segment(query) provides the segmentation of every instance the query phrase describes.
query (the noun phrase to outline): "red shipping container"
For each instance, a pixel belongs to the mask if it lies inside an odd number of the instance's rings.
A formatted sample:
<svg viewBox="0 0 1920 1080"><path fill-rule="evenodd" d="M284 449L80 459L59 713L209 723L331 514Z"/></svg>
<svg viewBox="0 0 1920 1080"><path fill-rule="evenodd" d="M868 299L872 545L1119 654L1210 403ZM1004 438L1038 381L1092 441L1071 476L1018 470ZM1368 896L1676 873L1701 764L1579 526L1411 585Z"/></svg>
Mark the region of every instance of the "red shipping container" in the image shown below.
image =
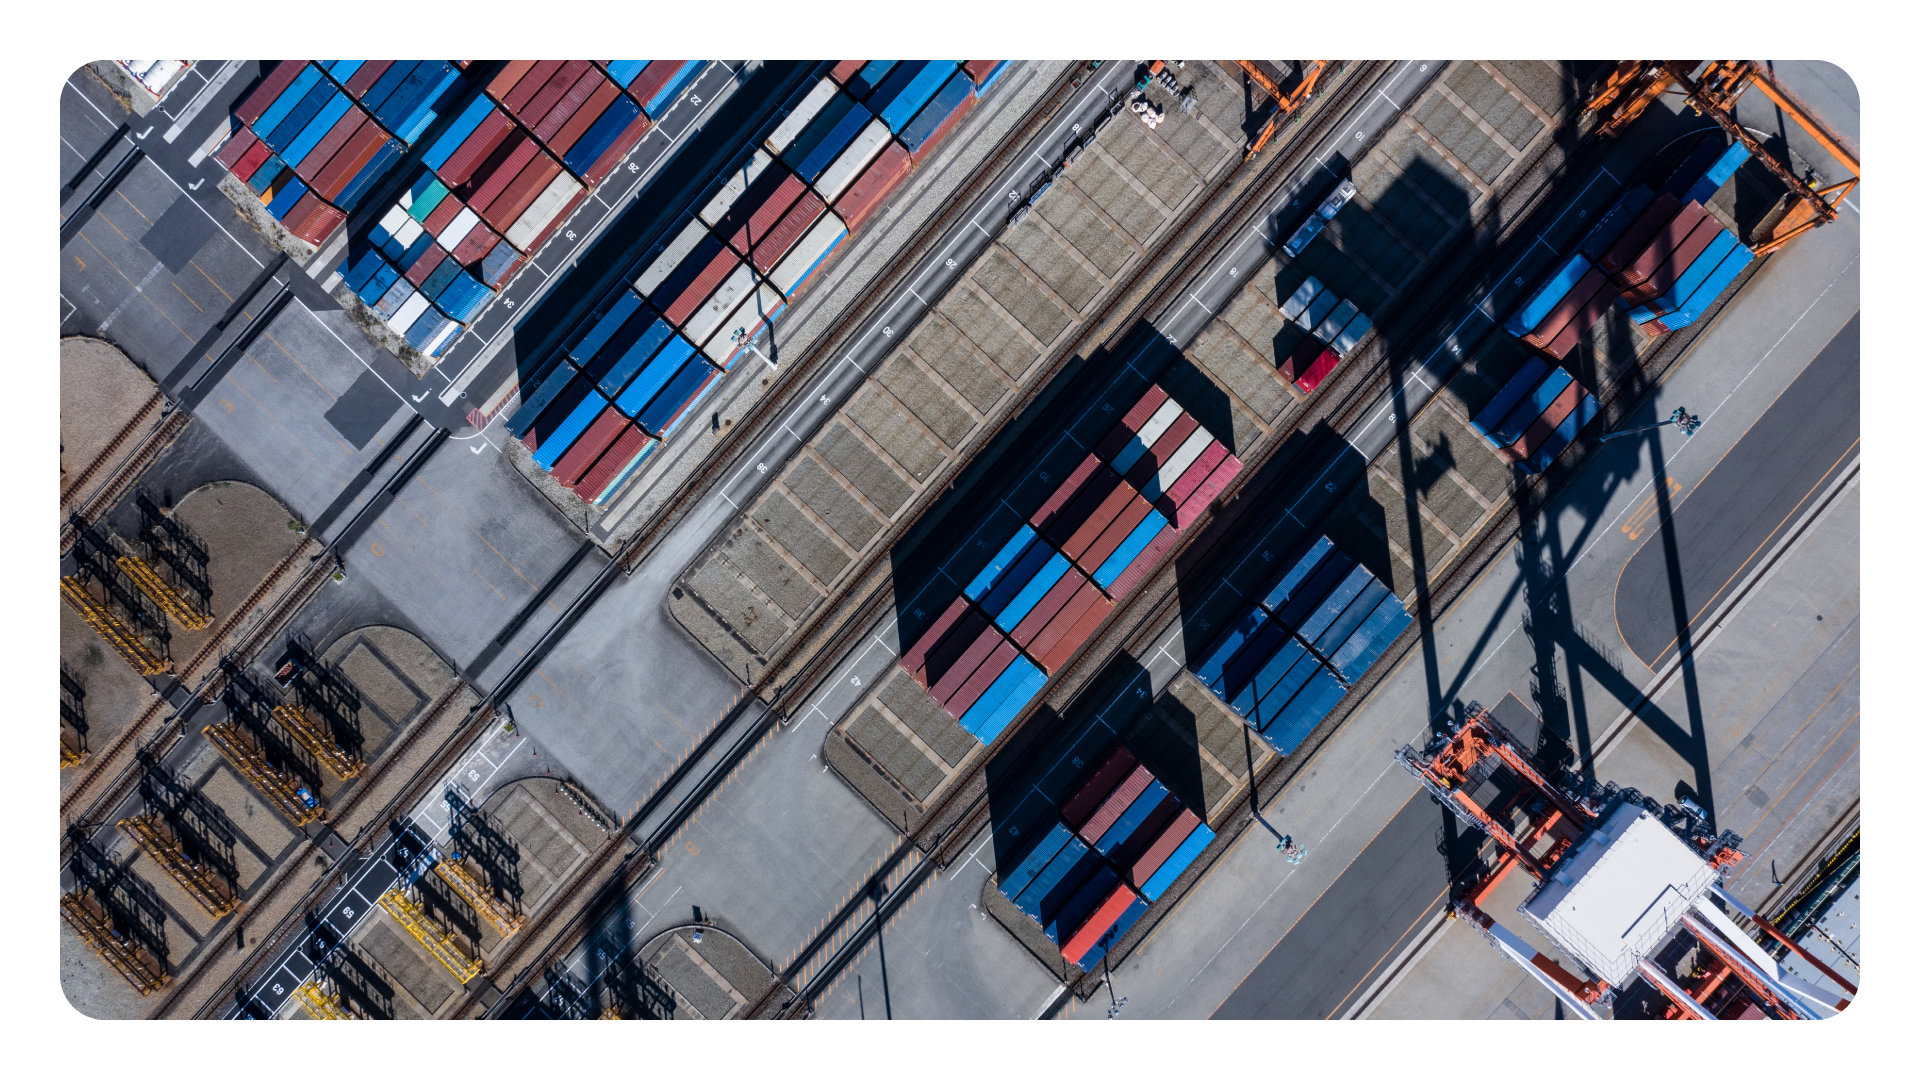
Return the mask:
<svg viewBox="0 0 1920 1080"><path fill-rule="evenodd" d="M1114 553L1138 525L1153 511L1153 507L1136 493L1110 525L1075 559L1080 565L1094 572ZM1122 488L1131 492L1132 488Z"/></svg>
<svg viewBox="0 0 1920 1080"><path fill-rule="evenodd" d="M1312 365L1295 380L1295 386L1303 393L1310 393L1336 368L1340 361L1339 355L1327 347Z"/></svg>
<svg viewBox="0 0 1920 1080"><path fill-rule="evenodd" d="M590 98L599 93L602 88L613 85L598 69L588 66L572 86L540 121L534 130L534 135L547 143L580 112Z"/></svg>
<svg viewBox="0 0 1920 1080"><path fill-rule="evenodd" d="M350 111L340 119L303 159L297 169L299 175L311 182L338 151L370 119L365 114L356 109Z"/></svg>
<svg viewBox="0 0 1920 1080"><path fill-rule="evenodd" d="M1131 502L1139 499L1138 493L1126 484L1116 484L1067 537L1059 543L1060 550L1069 558L1086 566L1081 557L1087 550L1128 507Z"/></svg>
<svg viewBox="0 0 1920 1080"><path fill-rule="evenodd" d="M250 128L244 125L231 134L213 156L218 163L230 171L235 169L239 160L260 141Z"/></svg>
<svg viewBox="0 0 1920 1080"><path fill-rule="evenodd" d="M1098 587L1090 583L1036 638L1029 653L1044 671L1050 674L1058 670L1107 615L1112 604Z"/></svg>
<svg viewBox="0 0 1920 1080"><path fill-rule="evenodd" d="M1099 807L1075 830L1090 846L1109 828L1148 787L1154 780L1153 774L1142 764L1136 767L1102 802Z"/></svg>
<svg viewBox="0 0 1920 1080"><path fill-rule="evenodd" d="M1167 828L1127 871L1126 880L1136 887L1143 887L1174 852L1201 824L1199 818L1189 809L1184 809Z"/></svg>
<svg viewBox="0 0 1920 1080"><path fill-rule="evenodd" d="M960 122L970 111L979 100L976 96L969 94L922 142L914 157L915 163L924 163L939 144Z"/></svg>
<svg viewBox="0 0 1920 1080"><path fill-rule="evenodd" d="M1111 753L1066 801L1060 811L1063 820L1072 828L1077 829L1080 824L1133 769L1137 763L1131 751L1123 745L1115 748Z"/></svg>
<svg viewBox="0 0 1920 1080"><path fill-rule="evenodd" d="M1199 421L1189 413L1182 412L1154 443L1130 468L1126 477L1128 483L1137 489L1144 490L1148 484L1199 427Z"/></svg>
<svg viewBox="0 0 1920 1080"><path fill-rule="evenodd" d="M345 214L339 210L320 202L316 198L316 204L311 219L296 234L302 239L317 245L323 244L345 221Z"/></svg>
<svg viewBox="0 0 1920 1080"><path fill-rule="evenodd" d="M1127 867L1156 842L1161 834L1183 811L1183 806L1178 798L1168 793L1140 824L1134 832L1107 853L1110 862L1119 867Z"/></svg>
<svg viewBox="0 0 1920 1080"><path fill-rule="evenodd" d="M316 175L311 184L312 189L328 200L333 199L375 155L387 141L387 135L377 124L366 123Z"/></svg>
<svg viewBox="0 0 1920 1080"><path fill-rule="evenodd" d="M776 164L753 182L735 204L715 223L714 232L741 254L749 254L755 243L763 240L780 219L807 190L806 184L796 175Z"/></svg>
<svg viewBox="0 0 1920 1080"><path fill-rule="evenodd" d="M389 60L367 62L344 84L344 88L353 99L358 101L383 77L394 62Z"/></svg>
<svg viewBox="0 0 1920 1080"><path fill-rule="evenodd" d="M1186 499L1178 504L1171 520L1175 530L1183 529L1197 519L1238 474L1242 467L1242 462L1237 457L1229 455L1197 489ZM1156 544L1162 538L1156 538Z"/></svg>
<svg viewBox="0 0 1920 1080"><path fill-rule="evenodd" d="M481 164L485 162L515 129L512 121L505 113L495 110L485 117L445 161L437 173L446 187L455 188L466 183Z"/></svg>
<svg viewBox="0 0 1920 1080"><path fill-rule="evenodd" d="M928 686L938 682L990 624L982 612L970 607L962 617L927 654L925 665L916 675L917 680Z"/></svg>
<svg viewBox="0 0 1920 1080"><path fill-rule="evenodd" d="M649 129L652 122L643 114L637 114L625 130L612 144L587 170L583 177L590 187L598 184L620 165Z"/></svg>
<svg viewBox="0 0 1920 1080"><path fill-rule="evenodd" d="M957 719L963 715L1010 665L1019 652L1013 643L1002 638L999 645L954 694L942 704L950 714Z"/></svg>
<svg viewBox="0 0 1920 1080"><path fill-rule="evenodd" d="M1680 209L1679 201L1673 194L1662 192L1596 261L1596 266L1605 275L1617 274L1644 251L1655 235L1671 221Z"/></svg>
<svg viewBox="0 0 1920 1080"><path fill-rule="evenodd" d="M1534 456L1552 433L1573 411L1585 394L1584 390L1578 382L1571 382L1513 445L1501 449L1513 461L1522 461Z"/></svg>
<svg viewBox="0 0 1920 1080"><path fill-rule="evenodd" d="M1170 520L1173 516L1172 509L1185 500L1229 454L1226 447L1216 439L1197 457L1156 503Z"/></svg>
<svg viewBox="0 0 1920 1080"><path fill-rule="evenodd" d="M639 454L651 440L641 429L630 426L623 430L611 448L591 467L574 488L576 494L589 501L598 498L619 475Z"/></svg>
<svg viewBox="0 0 1920 1080"><path fill-rule="evenodd" d="M826 205L819 195L809 191L767 233L755 248L752 257L755 267L764 273L769 272L825 213Z"/></svg>
<svg viewBox="0 0 1920 1080"><path fill-rule="evenodd" d="M992 72L1001 61L995 60L971 60L963 63L963 68L970 80L977 85Z"/></svg>
<svg viewBox="0 0 1920 1080"><path fill-rule="evenodd" d="M308 65L307 61L283 60L265 76L256 88L232 111L240 120L250 126L257 121L287 87Z"/></svg>
<svg viewBox="0 0 1920 1080"><path fill-rule="evenodd" d="M833 208L844 220L850 232L855 232L884 204L887 197L911 172L912 158L898 142L889 142L878 156L836 202Z"/></svg>
<svg viewBox="0 0 1920 1080"><path fill-rule="evenodd" d="M1149 386L1144 394L1120 419L1096 447L1094 451L1102 461L1110 461L1125 448L1141 428L1168 399L1169 395L1158 384Z"/></svg>
<svg viewBox="0 0 1920 1080"><path fill-rule="evenodd" d="M1628 288L1646 281L1657 268L1664 263L1676 252L1687 237L1707 216L1706 210L1697 203L1689 202L1683 206L1673 219L1655 233L1645 249L1614 277L1614 283L1621 288Z"/></svg>
<svg viewBox="0 0 1920 1080"><path fill-rule="evenodd" d="M465 183L454 189L454 193L464 199L468 206L484 217L486 207L502 193L540 152L537 144L522 131L515 129Z"/></svg>
<svg viewBox="0 0 1920 1080"><path fill-rule="evenodd" d="M678 74L691 61L679 60L654 60L629 84L628 92L644 110L649 101Z"/></svg>
<svg viewBox="0 0 1920 1080"><path fill-rule="evenodd" d="M602 78L589 97L553 135L547 142L550 150L557 155L564 156L587 130L602 116L608 105L620 95L619 87L609 80Z"/></svg>
<svg viewBox="0 0 1920 1080"><path fill-rule="evenodd" d="M864 60L842 60L837 63L830 73L830 77L838 84L843 85L863 68L869 62Z"/></svg>
<svg viewBox="0 0 1920 1080"><path fill-rule="evenodd" d="M293 206L289 209L281 220L281 225L290 233L297 235L300 229L305 226L312 215L313 207L324 205L310 190L303 193Z"/></svg>
<svg viewBox="0 0 1920 1080"><path fill-rule="evenodd" d="M970 609L967 599L963 596L955 599L948 607L916 640L903 654L900 660L901 666L912 674L923 671L927 656L953 627L965 616ZM924 686L925 679L919 674L914 675Z"/></svg>
<svg viewBox="0 0 1920 1080"><path fill-rule="evenodd" d="M1291 383L1316 360L1325 346L1309 333L1281 363L1278 368L1279 378Z"/></svg>
<svg viewBox="0 0 1920 1080"><path fill-rule="evenodd" d="M1542 351L1557 361L1562 361L1577 345L1581 336L1599 321L1619 297L1619 292L1609 282L1596 292Z"/></svg>
<svg viewBox="0 0 1920 1080"><path fill-rule="evenodd" d="M404 274L406 280L417 287L424 283L427 277L448 257L448 253L436 243L430 245L427 249Z"/></svg>
<svg viewBox="0 0 1920 1080"><path fill-rule="evenodd" d="M540 153L524 167L520 174L499 195L478 212L490 224L503 233L510 228L562 170L561 164L548 155Z"/></svg>
<svg viewBox="0 0 1920 1080"><path fill-rule="evenodd" d="M994 625L984 625L974 639L930 688L933 697L945 706L977 670L998 649L1007 643L1003 634Z"/></svg>
<svg viewBox="0 0 1920 1080"><path fill-rule="evenodd" d="M496 101L503 99L540 61L531 60L516 60L507 62L503 69L487 84L486 94Z"/></svg>
<svg viewBox="0 0 1920 1080"><path fill-rule="evenodd" d="M437 236L446 229L465 207L465 203L450 193L444 196L441 200L422 222L425 231Z"/></svg>
<svg viewBox="0 0 1920 1080"><path fill-rule="evenodd" d="M1644 282L1622 292L1621 300L1630 307L1647 303L1671 289L1699 255L1723 230L1718 221L1709 216L1699 222L1669 258L1652 272Z"/></svg>
<svg viewBox="0 0 1920 1080"><path fill-rule="evenodd" d="M723 247L663 312L668 322L677 327L683 325L687 319L740 264L740 256Z"/></svg>
<svg viewBox="0 0 1920 1080"><path fill-rule="evenodd" d="M496 99L510 112L518 116L523 112L529 100L542 90L554 76L567 62L559 60L543 60L535 63L515 84Z"/></svg>
<svg viewBox="0 0 1920 1080"><path fill-rule="evenodd" d="M1078 965L1081 960L1118 921L1139 897L1126 883L1117 884L1088 919L1062 946L1062 955L1068 962Z"/></svg>
<svg viewBox="0 0 1920 1080"><path fill-rule="evenodd" d="M1546 347L1562 330L1608 282L1605 273L1596 267L1590 270L1578 280L1568 293L1548 314L1534 330L1522 339L1536 348Z"/></svg>
<svg viewBox="0 0 1920 1080"><path fill-rule="evenodd" d="M1164 528L1143 550L1116 580L1109 592L1117 601L1126 597L1159 566L1161 561L1184 534L1176 528Z"/></svg>
<svg viewBox="0 0 1920 1080"><path fill-rule="evenodd" d="M1101 459L1090 453L1054 490L1047 500L1030 516L1029 521L1038 531L1044 532L1050 528L1065 508L1079 492L1081 488L1096 472L1102 470Z"/></svg>
<svg viewBox="0 0 1920 1080"><path fill-rule="evenodd" d="M531 96L519 111L520 118L530 128L536 128L565 98L581 80L593 74L591 62L584 60L567 60L561 65L540 90Z"/></svg>
<svg viewBox="0 0 1920 1080"><path fill-rule="evenodd" d="M572 488L581 480L594 463L613 443L630 421L616 408L608 406L576 440L554 465L552 475L561 485Z"/></svg>
<svg viewBox="0 0 1920 1080"><path fill-rule="evenodd" d="M1062 547L1068 540L1123 482L1120 477L1109 468L1103 467L1090 476L1072 500L1057 514L1043 534L1057 547Z"/></svg>
<svg viewBox="0 0 1920 1080"><path fill-rule="evenodd" d="M1072 598L1087 582L1085 575L1074 569L1070 568L1061 578L1023 618L1012 630L1010 636L1016 644L1025 647L1043 630L1045 626Z"/></svg>
<svg viewBox="0 0 1920 1080"><path fill-rule="evenodd" d="M476 267L493 249L502 239L483 224L477 224L461 241L449 255L463 267Z"/></svg>
<svg viewBox="0 0 1920 1080"><path fill-rule="evenodd" d="M242 155L231 170L236 178L243 182L249 181L272 153L270 146L256 139L255 143Z"/></svg>

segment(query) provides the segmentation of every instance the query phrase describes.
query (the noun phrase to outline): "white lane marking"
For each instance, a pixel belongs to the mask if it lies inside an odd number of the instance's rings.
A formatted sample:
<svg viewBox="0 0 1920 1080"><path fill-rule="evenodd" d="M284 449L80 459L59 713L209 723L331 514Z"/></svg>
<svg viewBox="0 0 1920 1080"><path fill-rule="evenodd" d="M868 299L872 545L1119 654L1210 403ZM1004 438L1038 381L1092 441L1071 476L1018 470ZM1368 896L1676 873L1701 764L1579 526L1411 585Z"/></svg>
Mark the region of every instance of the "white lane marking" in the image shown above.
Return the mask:
<svg viewBox="0 0 1920 1080"><path fill-rule="evenodd" d="M163 141L172 144L205 107L215 93L227 83L245 63L240 60L230 60L225 62L213 78L205 80L205 84L195 95L178 116L175 123L163 135Z"/></svg>
<svg viewBox="0 0 1920 1080"><path fill-rule="evenodd" d="M98 332L104 333L133 299L144 294L144 289L159 273L164 267L157 260L148 272L129 294L120 301L98 328Z"/></svg>

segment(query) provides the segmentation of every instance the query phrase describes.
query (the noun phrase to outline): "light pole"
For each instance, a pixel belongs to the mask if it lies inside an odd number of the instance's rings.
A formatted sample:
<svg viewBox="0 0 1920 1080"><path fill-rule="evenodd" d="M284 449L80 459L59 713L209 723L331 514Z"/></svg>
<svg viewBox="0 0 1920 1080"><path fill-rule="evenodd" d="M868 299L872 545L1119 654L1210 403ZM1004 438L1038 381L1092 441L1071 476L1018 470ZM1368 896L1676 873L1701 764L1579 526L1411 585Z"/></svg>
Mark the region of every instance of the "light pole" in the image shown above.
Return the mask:
<svg viewBox="0 0 1920 1080"><path fill-rule="evenodd" d="M747 332L744 327L735 331L731 339L736 346L744 346L747 350L759 355L770 368L777 371L778 367L777 362L756 346L746 342Z"/></svg>
<svg viewBox="0 0 1920 1080"><path fill-rule="evenodd" d="M1700 417L1690 414L1682 407L1677 407L1667 420L1658 423L1610 433L1601 436L1597 442L1602 443L1618 437L1668 426L1677 426L1689 437L1696 431L1702 422Z"/></svg>

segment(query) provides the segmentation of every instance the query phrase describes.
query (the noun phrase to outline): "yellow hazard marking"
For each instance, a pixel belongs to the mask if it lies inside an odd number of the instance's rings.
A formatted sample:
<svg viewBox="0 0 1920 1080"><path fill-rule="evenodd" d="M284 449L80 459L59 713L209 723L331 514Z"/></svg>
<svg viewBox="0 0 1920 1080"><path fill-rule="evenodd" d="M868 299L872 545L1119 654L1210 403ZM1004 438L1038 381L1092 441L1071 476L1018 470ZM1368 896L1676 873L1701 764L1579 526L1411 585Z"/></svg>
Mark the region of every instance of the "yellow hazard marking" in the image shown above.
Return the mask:
<svg viewBox="0 0 1920 1080"><path fill-rule="evenodd" d="M84 271L86 268L85 262L77 256L73 256L80 269Z"/></svg>
<svg viewBox="0 0 1920 1080"><path fill-rule="evenodd" d="M696 856L700 853L700 849L691 841L685 843L685 850L691 855Z"/></svg>
<svg viewBox="0 0 1920 1080"><path fill-rule="evenodd" d="M386 551L381 544L376 541L370 542L368 550L377 557L384 557Z"/></svg>
<svg viewBox="0 0 1920 1080"><path fill-rule="evenodd" d="M1657 493L1647 497L1633 512L1621 526L1621 530L1631 539L1638 540L1658 514L1658 498ZM1667 480L1668 490L1667 498L1670 504L1677 497L1682 489L1682 485L1670 476Z"/></svg>

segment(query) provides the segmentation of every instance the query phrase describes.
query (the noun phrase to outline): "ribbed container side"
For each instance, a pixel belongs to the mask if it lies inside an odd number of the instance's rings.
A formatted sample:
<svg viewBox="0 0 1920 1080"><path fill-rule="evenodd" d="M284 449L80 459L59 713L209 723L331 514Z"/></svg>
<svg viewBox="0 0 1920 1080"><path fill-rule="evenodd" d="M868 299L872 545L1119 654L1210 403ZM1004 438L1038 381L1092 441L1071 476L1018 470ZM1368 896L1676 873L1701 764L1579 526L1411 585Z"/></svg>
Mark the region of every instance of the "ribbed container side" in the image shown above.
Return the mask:
<svg viewBox="0 0 1920 1080"><path fill-rule="evenodd" d="M257 122L267 109L308 65L308 61L284 60L277 64L233 111L235 116L250 127Z"/></svg>
<svg viewBox="0 0 1920 1080"><path fill-rule="evenodd" d="M243 126L230 135L213 156L220 164L231 172L237 168L240 160L255 147L262 145L250 128Z"/></svg>
<svg viewBox="0 0 1920 1080"><path fill-rule="evenodd" d="M297 167L297 171L311 183L332 159L369 121L365 114L356 109L343 115L319 142L303 159Z"/></svg>
<svg viewBox="0 0 1920 1080"><path fill-rule="evenodd" d="M311 186L330 202L366 164L371 161L386 140L385 133L374 124L368 123L352 136L328 164L315 175Z"/></svg>
<svg viewBox="0 0 1920 1080"><path fill-rule="evenodd" d="M628 91L646 110L651 117L659 114L649 105L675 78L691 62L683 60L653 60L628 87Z"/></svg>
<svg viewBox="0 0 1920 1080"><path fill-rule="evenodd" d="M564 63L538 92L531 97L519 113L519 117L543 142L546 137L539 128L569 96L578 84L598 75L592 69L591 62L584 60L569 60ZM591 93L590 84L585 93Z"/></svg>
<svg viewBox="0 0 1920 1080"><path fill-rule="evenodd" d="M440 199L433 209L422 221L424 229L438 238L466 208L463 202L449 193Z"/></svg>
<svg viewBox="0 0 1920 1080"><path fill-rule="evenodd" d="M589 500L597 500L624 469L628 467L653 440L637 428L629 427L622 431L614 443L582 477L575 487L576 493Z"/></svg>
<svg viewBox="0 0 1920 1080"><path fill-rule="evenodd" d="M404 276L417 287L423 285L427 279L448 257L448 252L436 244L430 244L428 250L407 269Z"/></svg>
<svg viewBox="0 0 1920 1080"><path fill-rule="evenodd" d="M755 245L764 241L768 233L806 191L806 184L783 167L777 166L760 176L732 208L725 213L714 226L714 232L741 254L749 254Z"/></svg>
<svg viewBox="0 0 1920 1080"><path fill-rule="evenodd" d="M335 129L341 125L344 119L357 112L350 98L336 90L329 101L306 125L288 148L286 155L290 163L298 170L302 164ZM325 159L324 154L319 161L323 164Z"/></svg>
<svg viewBox="0 0 1920 1080"><path fill-rule="evenodd" d="M609 176L621 163L650 129L652 121L634 107L630 119L625 115L631 102L615 101L569 154L569 162L592 160L591 164L580 174L589 185L597 185ZM581 150L591 142L598 143L593 138L595 132L601 130L602 125L608 125L608 130L619 129L605 149L596 156Z"/></svg>
<svg viewBox="0 0 1920 1080"><path fill-rule="evenodd" d="M938 135L942 135L973 98L973 84L964 74L955 73L942 84L923 107L900 128L900 140L911 152L918 153L924 148L930 148Z"/></svg>
<svg viewBox="0 0 1920 1080"><path fill-rule="evenodd" d="M415 71L427 62L415 60L405 60L396 62L360 99L362 104L370 111L376 111L387 101L400 86L413 76Z"/></svg>
<svg viewBox="0 0 1920 1080"><path fill-rule="evenodd" d="M387 138L375 152L372 158L338 193L329 200L342 209L351 212L357 208L358 202L400 157L405 150L398 139Z"/></svg>
<svg viewBox="0 0 1920 1080"><path fill-rule="evenodd" d="M517 116L522 113L529 100L541 91L566 62L559 60L543 60L535 63L509 88L496 98L507 111Z"/></svg>
<svg viewBox="0 0 1920 1080"><path fill-rule="evenodd" d="M565 487L574 487L598 458L610 447L628 423L627 418L609 405L555 463L552 470L553 477Z"/></svg>
<svg viewBox="0 0 1920 1080"><path fill-rule="evenodd" d="M621 98L618 86L602 78L587 99L555 133L548 143L551 150L564 158L580 139L606 112L609 106Z"/></svg>
<svg viewBox="0 0 1920 1080"><path fill-rule="evenodd" d="M491 205L518 180L541 153L537 143L517 129L494 153L475 175L455 191L483 218L488 218Z"/></svg>
<svg viewBox="0 0 1920 1080"><path fill-rule="evenodd" d="M662 393L636 419L636 423L664 438L672 436L693 406L704 396L720 373L702 358L697 357L688 363Z"/></svg>
<svg viewBox="0 0 1920 1080"><path fill-rule="evenodd" d="M957 70L958 66L954 61L935 61L929 63L885 108L877 108L876 113L896 132L901 131L912 117L924 107Z"/></svg>
<svg viewBox="0 0 1920 1080"><path fill-rule="evenodd" d="M611 82L624 89L644 68L649 61L641 60L613 60L602 62Z"/></svg>
<svg viewBox="0 0 1920 1080"><path fill-rule="evenodd" d="M496 101L509 94L522 78L523 78L540 62L532 60L516 60L507 62L500 72L489 82L485 89L485 93Z"/></svg>
<svg viewBox="0 0 1920 1080"><path fill-rule="evenodd" d="M741 265L739 257L718 243L717 238L710 238L662 289L660 294L653 298L670 322L680 327L712 293L715 288ZM675 288L683 280L685 285Z"/></svg>
<svg viewBox="0 0 1920 1080"><path fill-rule="evenodd" d="M705 69L706 61L686 61L661 89L645 102L645 108L649 115L657 117L663 115L682 91Z"/></svg>
<svg viewBox="0 0 1920 1080"><path fill-rule="evenodd" d="M864 224L884 203L887 197L909 173L912 162L906 149L896 142L887 144L873 162L847 190L834 205L850 231L858 231Z"/></svg>
<svg viewBox="0 0 1920 1080"><path fill-rule="evenodd" d="M862 100L872 110L877 113L888 108L901 97L922 73L930 68L932 62L921 60L906 60L892 63L883 69L863 72L862 77L849 87L849 91ZM862 97L859 82L873 83L871 93ZM871 68L886 62L876 62Z"/></svg>
<svg viewBox="0 0 1920 1080"><path fill-rule="evenodd" d="M380 80L393 65L394 61L367 61L347 79L344 86L348 93L359 100Z"/></svg>
<svg viewBox="0 0 1920 1080"><path fill-rule="evenodd" d="M262 139L272 145L277 141L272 135L287 116L301 105L318 84L326 86L319 68L307 65L250 125Z"/></svg>
<svg viewBox="0 0 1920 1080"><path fill-rule="evenodd" d="M825 213L825 202L815 193L807 192L776 223L766 230L764 237L754 249L752 259L754 266L763 273L769 273L799 242Z"/></svg>
<svg viewBox="0 0 1920 1080"><path fill-rule="evenodd" d="M514 129L513 122L506 114L496 110L487 115L464 141L460 143L436 172L450 187L458 187L466 183L481 164L488 159Z"/></svg>
<svg viewBox="0 0 1920 1080"><path fill-rule="evenodd" d="M929 655L954 626L960 622L972 609L965 597L956 597L942 612L913 642L902 654L898 664L924 686L926 680L924 671Z"/></svg>
<svg viewBox="0 0 1920 1080"><path fill-rule="evenodd" d="M562 210L575 195L582 191L582 185L570 175L558 169L556 162L554 177L506 232L506 239L522 250L530 250L531 242L552 223L558 219Z"/></svg>

